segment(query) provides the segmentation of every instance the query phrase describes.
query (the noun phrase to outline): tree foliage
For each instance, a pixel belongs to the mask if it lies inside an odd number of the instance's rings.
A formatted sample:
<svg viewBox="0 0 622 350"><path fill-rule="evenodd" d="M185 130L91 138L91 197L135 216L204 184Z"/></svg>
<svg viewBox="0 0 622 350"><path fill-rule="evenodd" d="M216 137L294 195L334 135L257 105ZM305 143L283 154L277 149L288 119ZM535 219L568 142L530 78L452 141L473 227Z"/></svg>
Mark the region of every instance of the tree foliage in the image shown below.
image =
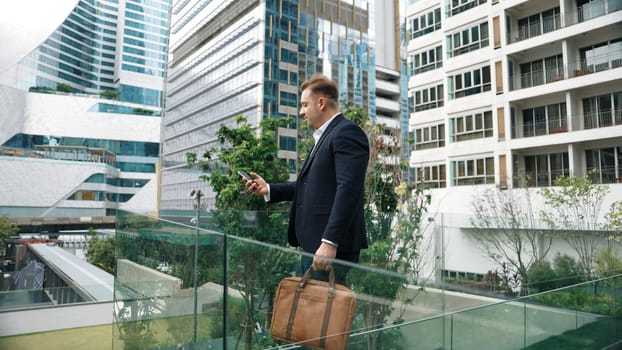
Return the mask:
<svg viewBox="0 0 622 350"><path fill-rule="evenodd" d="M221 125L217 133L219 146L205 151L201 158L192 153L187 154L188 164L197 164L208 173L200 178L208 182L216 193L215 201L217 210L213 213L226 235L247 238L280 246L287 245L287 222L286 203L270 204L266 203L263 197L254 195L245 189L237 170L259 173L268 182L286 182L289 178L288 166L277 158L276 132L278 128L287 126L291 123L291 119L266 119L261 122L259 131L255 129L244 116L237 116L235 127ZM227 252L230 268L227 272L227 283L233 286L241 292L246 306L240 328L246 347L250 348L255 337L255 325L258 321L254 313L258 296L262 293L271 303L278 281L290 272L293 259L292 254L283 254L256 244L237 239L230 239L227 244Z"/></svg>
<svg viewBox="0 0 622 350"><path fill-rule="evenodd" d="M530 288L530 292L540 292L577 284L586 281L586 274L581 265L576 259L571 256L566 254L562 254L558 252L553 259L552 265L548 260L542 260L531 266L529 270Z"/></svg>
<svg viewBox="0 0 622 350"><path fill-rule="evenodd" d="M420 243L422 242L421 223L431 199L427 191L421 188L414 188L402 182L402 175L405 164L400 161L400 142L398 133L387 133L383 124L373 124L365 112L359 107L349 107L344 116L361 126L368 136L370 147L370 157L366 174L365 191L365 216L369 247L361 252L360 265L387 270L396 274L383 274L369 271L365 269L353 269L347 277L357 292L398 301L390 304L376 303L364 303L358 307L364 319L366 329L371 329L380 325L387 323L395 305L402 306L398 318L395 322L399 323L407 304L412 301L413 296L403 292L405 285L418 278L421 267ZM381 349L396 348L394 333L389 332L373 332L367 336L367 349ZM410 276L410 281L400 276Z"/></svg>
<svg viewBox="0 0 622 350"><path fill-rule="evenodd" d="M590 174L583 177L565 176L555 179L555 187L543 188L540 192L544 199L545 210L541 211L541 219L574 249L578 256L583 269L589 273L593 270L594 257L598 241L604 237L601 233L606 229L599 221L602 203L609 190L607 186L592 183Z"/></svg>
<svg viewBox="0 0 622 350"><path fill-rule="evenodd" d="M4 217L0 217L0 252L4 252L2 255L4 257L7 242L11 237L16 235L19 231L19 227L13 224L9 221L7 217L3 216Z"/></svg>
<svg viewBox="0 0 622 350"><path fill-rule="evenodd" d="M606 215L607 222L608 224L608 228L610 231L609 239L618 242L622 241L622 201L617 201L610 205L609 211Z"/></svg>
<svg viewBox="0 0 622 350"><path fill-rule="evenodd" d="M289 174L287 166L277 158L276 130L280 127L285 127L292 121L288 119L264 119L261 123L259 132L247 121L246 117L241 115L234 118L237 124L234 128L222 124L217 132L217 136L220 146L205 151L200 159L193 153L187 153L187 160L189 164L196 164L207 171L207 175L202 175L201 179L209 182L216 194L216 209L221 210L241 209L246 210L270 210L274 208L282 211L284 205L268 205L262 197L256 196L246 191L236 170L259 173L267 182L280 182L287 181Z"/></svg>
<svg viewBox="0 0 622 350"><path fill-rule="evenodd" d="M72 93L74 90L74 88L70 85L66 83L57 83L56 88L57 91L61 92L65 92Z"/></svg>
<svg viewBox="0 0 622 350"><path fill-rule="evenodd" d="M499 266L507 264L506 268L517 275L522 286L529 286L529 270L545 258L551 247L552 237L539 228L538 214L533 205L529 190L524 188L501 190L497 188L488 188L483 193L474 195L472 202L474 214L470 221L474 228L470 233L469 238L473 240L491 260ZM525 294L526 290L520 293Z"/></svg>
<svg viewBox="0 0 622 350"><path fill-rule="evenodd" d="M115 269L115 236L98 237L92 229L88 231L90 233L85 254L88 262L103 269L104 270L110 273L114 273Z"/></svg>
<svg viewBox="0 0 622 350"><path fill-rule="evenodd" d="M615 249L611 246L609 246L598 254L596 258L596 263L595 268L600 277L604 277L622 274L622 257L619 256Z"/></svg>

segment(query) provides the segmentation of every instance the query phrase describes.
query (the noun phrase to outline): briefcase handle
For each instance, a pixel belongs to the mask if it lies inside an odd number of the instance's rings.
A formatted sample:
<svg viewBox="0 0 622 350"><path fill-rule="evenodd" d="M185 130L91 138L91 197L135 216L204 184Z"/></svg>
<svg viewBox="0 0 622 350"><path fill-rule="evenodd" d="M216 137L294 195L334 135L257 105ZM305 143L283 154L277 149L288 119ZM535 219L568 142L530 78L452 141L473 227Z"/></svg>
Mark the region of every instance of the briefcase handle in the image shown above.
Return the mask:
<svg viewBox="0 0 622 350"><path fill-rule="evenodd" d="M304 288L307 282L311 279L313 272L313 266L310 266L304 274L301 279L298 285L299 290L300 289ZM330 265L329 272L329 294L333 293L335 289L335 275L334 270L332 265Z"/></svg>

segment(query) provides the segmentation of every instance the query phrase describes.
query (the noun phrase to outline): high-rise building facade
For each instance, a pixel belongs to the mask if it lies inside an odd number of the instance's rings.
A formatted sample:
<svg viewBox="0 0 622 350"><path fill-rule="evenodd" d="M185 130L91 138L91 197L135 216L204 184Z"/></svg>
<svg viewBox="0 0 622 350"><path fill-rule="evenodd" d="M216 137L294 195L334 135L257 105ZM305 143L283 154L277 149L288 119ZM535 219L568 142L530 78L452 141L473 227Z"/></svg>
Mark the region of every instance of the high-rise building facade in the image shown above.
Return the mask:
<svg viewBox="0 0 622 350"><path fill-rule="evenodd" d="M409 130L413 141L410 156L412 174L416 181L431 188L434 212L471 215L473 196L490 187L506 189L525 184L536 193L538 188L553 186L556 178L560 175L581 177L590 174L594 183L609 185L609 193L602 204L603 214L609 204L622 198L622 136L622 1L558 1L447 0L443 1L409 1L407 6ZM486 272L490 267L480 255L467 253L466 235L458 233L448 251L447 270ZM457 227L469 227L468 219Z"/></svg>
<svg viewBox="0 0 622 350"><path fill-rule="evenodd" d="M301 136L298 114L299 84L316 73L323 73L337 82L341 93L340 104L362 107L375 121L396 129L406 124L406 98L405 60L402 50L399 1L347 0L328 0L314 1L300 0L264 1L230 0L209 1L193 0L178 3L173 6L165 111L162 130L162 176L161 211L191 209L194 201L187 194L198 187L209 194L209 185L199 180L200 173L186 166L186 153L191 152L200 155L207 149L218 146L216 132L221 125L234 126L234 117L243 114L252 125L258 126L263 119L293 117L296 124L278 131L278 157L288 164L293 179L298 168L296 146ZM213 193L206 195L205 207L213 207Z"/></svg>
<svg viewBox="0 0 622 350"><path fill-rule="evenodd" d="M0 114L2 125L0 132L0 163L2 168L0 198L0 212L11 217L79 217L112 216L118 208L144 213L155 212L157 208L157 183L156 171L159 165L159 138L168 47L171 0L79 0L58 22L60 26L48 33L39 33L43 39L33 45L28 54L17 58L0 73L0 86L3 104Z"/></svg>

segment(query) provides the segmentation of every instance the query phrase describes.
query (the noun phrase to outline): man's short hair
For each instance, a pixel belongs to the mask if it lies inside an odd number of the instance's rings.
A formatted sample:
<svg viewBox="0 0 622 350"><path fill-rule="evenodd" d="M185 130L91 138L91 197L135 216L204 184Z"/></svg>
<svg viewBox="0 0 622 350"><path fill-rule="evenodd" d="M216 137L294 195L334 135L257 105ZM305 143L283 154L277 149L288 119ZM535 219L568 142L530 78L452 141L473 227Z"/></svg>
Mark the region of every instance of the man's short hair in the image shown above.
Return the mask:
<svg viewBox="0 0 622 350"><path fill-rule="evenodd" d="M309 89L313 95L321 95L327 98L329 106L336 108L338 105L338 88L336 82L335 82L322 74L317 74L302 83L301 87L301 91Z"/></svg>

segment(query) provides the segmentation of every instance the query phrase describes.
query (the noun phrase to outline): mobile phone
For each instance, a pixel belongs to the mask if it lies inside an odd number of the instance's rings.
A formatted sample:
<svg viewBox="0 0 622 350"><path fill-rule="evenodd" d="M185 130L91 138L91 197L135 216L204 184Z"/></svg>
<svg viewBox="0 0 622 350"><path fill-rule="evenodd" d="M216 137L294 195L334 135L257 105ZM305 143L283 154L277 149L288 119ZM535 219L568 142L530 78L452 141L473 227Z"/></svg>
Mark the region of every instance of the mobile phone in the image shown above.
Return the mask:
<svg viewBox="0 0 622 350"><path fill-rule="evenodd" d="M249 181L252 181L253 179L251 175L244 171L240 170L238 170L237 173L244 178Z"/></svg>

